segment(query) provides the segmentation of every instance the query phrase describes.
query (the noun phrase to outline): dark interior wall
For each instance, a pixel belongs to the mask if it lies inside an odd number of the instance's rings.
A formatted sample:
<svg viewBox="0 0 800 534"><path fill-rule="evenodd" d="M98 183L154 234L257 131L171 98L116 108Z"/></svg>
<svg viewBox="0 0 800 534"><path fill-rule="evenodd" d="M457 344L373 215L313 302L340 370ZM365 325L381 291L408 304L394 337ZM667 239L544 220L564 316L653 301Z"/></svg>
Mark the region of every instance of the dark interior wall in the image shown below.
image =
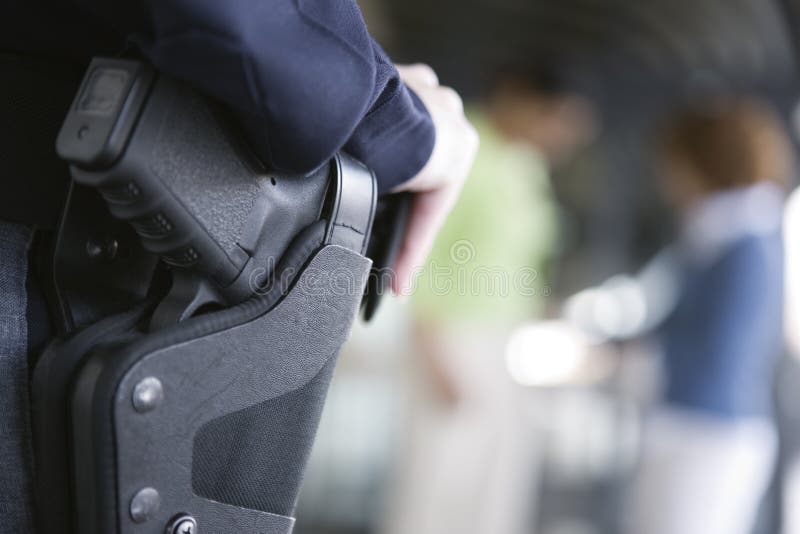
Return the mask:
<svg viewBox="0 0 800 534"><path fill-rule="evenodd" d="M591 85L595 88L616 87L621 83L635 87L652 80L670 85L669 90L706 83L741 84L761 83L778 84L791 73L793 65L791 49L781 1L795 2L799 0L565 0L556 2L545 0L406 0L399 2L383 0L384 10L393 30L389 46L400 60L424 56L464 91L483 90L496 69L510 64L545 72L556 72L566 82Z"/></svg>
<svg viewBox="0 0 800 534"><path fill-rule="evenodd" d="M786 16L790 12L800 13L800 0L483 0L367 0L380 13L385 44L397 61L423 60L435 67L444 83L454 86L469 99L480 100L503 73L525 73L532 84L544 90L577 92L590 98L602 118L602 135L571 164L554 171L554 187L565 214L564 253L559 270L563 279L556 284L565 292L622 270L635 268L670 236L670 222L659 200L649 151L653 128L667 111L721 92L755 91L772 101L788 117L797 93L793 38L800 19Z"/></svg>

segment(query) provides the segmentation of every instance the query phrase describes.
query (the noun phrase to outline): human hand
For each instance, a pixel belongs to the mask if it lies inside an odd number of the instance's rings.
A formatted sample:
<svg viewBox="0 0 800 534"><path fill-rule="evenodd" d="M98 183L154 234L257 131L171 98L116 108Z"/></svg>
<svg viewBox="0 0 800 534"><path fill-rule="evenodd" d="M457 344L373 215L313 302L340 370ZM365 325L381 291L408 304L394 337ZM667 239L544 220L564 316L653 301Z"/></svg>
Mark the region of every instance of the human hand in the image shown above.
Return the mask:
<svg viewBox="0 0 800 534"><path fill-rule="evenodd" d="M402 80L419 96L429 112L436 130L436 140L430 159L417 175L394 190L394 192L409 191L414 193L411 210L405 237L395 265L395 276L392 280L392 289L397 294L404 294L410 287L414 270L424 262L432 247L437 234L454 206L474 161L479 144L478 133L465 117L461 98L452 88L440 86L435 72L427 65L415 64L397 67Z"/></svg>

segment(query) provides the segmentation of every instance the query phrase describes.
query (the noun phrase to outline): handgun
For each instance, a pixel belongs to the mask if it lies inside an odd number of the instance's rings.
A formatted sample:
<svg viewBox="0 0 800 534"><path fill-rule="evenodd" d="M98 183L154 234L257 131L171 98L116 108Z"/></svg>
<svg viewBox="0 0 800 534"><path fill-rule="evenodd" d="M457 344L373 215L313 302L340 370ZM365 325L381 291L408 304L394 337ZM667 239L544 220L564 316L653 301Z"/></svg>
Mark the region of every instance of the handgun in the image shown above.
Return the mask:
<svg viewBox="0 0 800 534"><path fill-rule="evenodd" d="M113 216L130 224L146 249L173 268L173 290L154 316L154 325L181 321L210 303L224 308L245 300L272 275L276 263L298 231L320 218L328 219L328 236L343 239L363 255L369 246L372 254L391 262L402 234L405 200L398 196L393 206L381 206L380 212L393 216L393 224L383 224L381 243L370 244L371 225L359 229L357 221L348 220L365 209L374 215L377 195L374 173L355 159L341 152L312 173L300 175L278 172L264 166L252 150L233 117L222 105L175 80L161 75L143 61L94 58L57 137L56 150L70 165L74 182L98 190ZM388 283L377 265L365 309L370 317ZM341 206L342 197L361 205Z"/></svg>
<svg viewBox="0 0 800 534"><path fill-rule="evenodd" d="M39 516L39 530L48 533L177 533L189 527L210 532L290 533L300 485L338 353L349 332L359 305L369 319L390 282L390 266L403 238L411 198L401 194L378 200L375 174L343 152L308 174L283 173L264 166L225 106L138 60L94 59L69 110L55 147L69 166L73 181L50 261L51 308L60 334L39 356L32 375L32 411L38 504L49 513ZM252 442L239 442L242 430L254 437Z"/></svg>

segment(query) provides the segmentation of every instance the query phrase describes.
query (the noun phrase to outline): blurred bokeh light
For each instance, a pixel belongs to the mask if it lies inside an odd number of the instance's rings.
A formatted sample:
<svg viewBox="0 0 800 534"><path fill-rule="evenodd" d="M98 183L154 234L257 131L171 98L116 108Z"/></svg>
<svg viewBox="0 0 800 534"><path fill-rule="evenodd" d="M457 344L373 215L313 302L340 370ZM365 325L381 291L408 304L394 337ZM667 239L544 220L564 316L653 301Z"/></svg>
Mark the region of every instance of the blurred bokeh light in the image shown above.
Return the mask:
<svg viewBox="0 0 800 534"><path fill-rule="evenodd" d="M373 324L359 327L342 355L299 506L297 534L738 534L800 534L800 199L790 195L784 221L785 281L778 251L763 266L746 253L730 273L688 260L754 236L765 240L755 247L779 249L769 237L782 217L782 197L798 183L793 170L778 188L757 183L717 189L689 209L675 189L681 158L663 141L665 125L689 115L701 131L706 117L717 117L727 100L757 103L743 129L765 133L720 141L750 143L763 154L781 152L785 141L796 158L799 88L795 50L800 29L800 0L403 0L361 0L370 29L398 62L426 62L465 97L467 112L483 138L477 165L411 296L386 304ZM694 397L722 389L720 381L763 386L770 397L769 414L723 417L665 411L663 399L690 393L669 391L677 372L670 351L689 361L719 353L722 363L696 368ZM774 365L755 348L767 335L780 338ZM784 317L772 317L762 297L775 291L783 297ZM698 252L687 248L687 234L700 234L716 224ZM716 155L717 167L730 160L731 152ZM757 198L767 198L752 214L748 207Z"/></svg>

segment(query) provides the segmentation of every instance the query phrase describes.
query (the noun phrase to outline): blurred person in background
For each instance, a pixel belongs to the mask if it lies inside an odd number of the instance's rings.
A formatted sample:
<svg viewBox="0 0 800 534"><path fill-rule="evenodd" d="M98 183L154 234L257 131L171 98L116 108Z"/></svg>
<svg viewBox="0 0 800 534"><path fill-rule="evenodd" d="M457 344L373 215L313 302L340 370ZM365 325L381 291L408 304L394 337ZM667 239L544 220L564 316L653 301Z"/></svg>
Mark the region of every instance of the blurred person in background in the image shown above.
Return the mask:
<svg viewBox="0 0 800 534"><path fill-rule="evenodd" d="M640 463L632 484L624 529L631 534L748 534L753 528L758 509L773 472L777 449L777 435L773 421L773 379L782 349L783 264L782 219L785 189L791 173L791 148L780 120L762 103L747 98L725 98L674 115L663 131L658 146L664 193L678 215L681 230L677 243L657 256L637 278L616 277L598 288L575 295L566 306L568 319L597 340L630 338L654 330L662 354L663 396L645 419Z"/></svg>
<svg viewBox="0 0 800 534"><path fill-rule="evenodd" d="M437 240L428 263L411 288L413 338L417 347L409 366L411 401L406 444L397 465L394 489L383 533L440 534L454 532L462 534L519 534L530 531L533 515L536 445L524 412L523 389L508 376L503 355L509 333L519 324L541 313L549 290L543 271L555 248L557 216L548 176L548 162L559 159L589 136L593 126L587 109L573 110L573 98L502 85L486 106L474 108L467 113L481 136L481 148L461 196Z"/></svg>
<svg viewBox="0 0 800 534"><path fill-rule="evenodd" d="M660 148L665 192L683 222L677 252L680 272L675 307L660 330L665 382L663 401L650 415L645 427L641 464L633 486L629 532L700 534L747 534L753 528L758 508L772 476L777 449L777 437L772 418L774 373L782 351L783 255L781 229L784 192L791 170L791 148L781 123L762 103L746 99L725 99L676 116L666 128Z"/></svg>

